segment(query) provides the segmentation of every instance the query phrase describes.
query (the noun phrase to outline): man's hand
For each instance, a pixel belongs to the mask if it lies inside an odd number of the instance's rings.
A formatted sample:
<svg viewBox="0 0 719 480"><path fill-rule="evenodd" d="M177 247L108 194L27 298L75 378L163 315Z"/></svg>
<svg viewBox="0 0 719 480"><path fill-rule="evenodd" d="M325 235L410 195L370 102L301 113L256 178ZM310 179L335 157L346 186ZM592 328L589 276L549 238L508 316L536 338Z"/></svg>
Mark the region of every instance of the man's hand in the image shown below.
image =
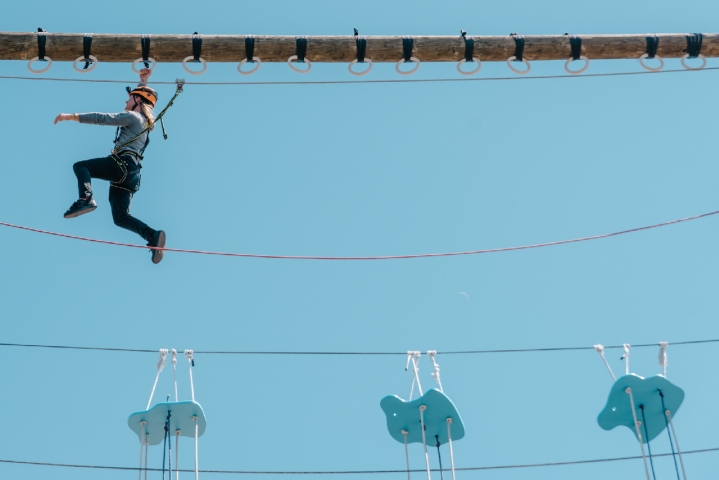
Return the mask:
<svg viewBox="0 0 719 480"><path fill-rule="evenodd" d="M61 113L55 118L54 123L55 124L62 121L71 121L69 120L79 121L78 115L76 114L67 114Z"/></svg>
<svg viewBox="0 0 719 480"><path fill-rule="evenodd" d="M147 68L144 68L140 70L140 83L145 84L146 84L151 74L151 70Z"/></svg>

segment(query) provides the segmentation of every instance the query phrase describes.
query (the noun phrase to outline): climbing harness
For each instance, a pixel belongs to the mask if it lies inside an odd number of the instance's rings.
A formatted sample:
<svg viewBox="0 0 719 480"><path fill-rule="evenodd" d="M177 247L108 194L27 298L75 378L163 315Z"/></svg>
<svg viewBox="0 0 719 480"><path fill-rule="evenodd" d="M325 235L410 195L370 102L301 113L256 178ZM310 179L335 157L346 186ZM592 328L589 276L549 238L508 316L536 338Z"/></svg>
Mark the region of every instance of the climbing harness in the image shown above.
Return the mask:
<svg viewBox="0 0 719 480"><path fill-rule="evenodd" d="M452 402L446 395L443 390L439 374L439 366L436 361L436 351L428 351L427 355L432 361L434 371L432 375L440 389L431 389L423 394L419 381L419 370L418 365L421 355L420 351L407 351L406 372L411 362L413 369L413 377L409 400L406 401L395 395L387 396L381 400L380 405L386 416L387 426L390 435L397 441L404 444L406 460L408 480L410 480L410 470L408 444L421 442L423 446L427 475L427 479L431 480L431 475L427 445L427 437L435 439L439 455L441 443L447 443L449 448L452 476L452 480L455 480L455 472L452 442L463 438L465 432L463 423L457 410ZM415 381L421 394L419 398L412 400Z"/></svg>
<svg viewBox="0 0 719 480"><path fill-rule="evenodd" d="M685 480L686 476L677 438L673 427L672 418L684 400L684 391L666 379L667 355L668 342L660 342L659 365L663 367L663 374L645 378L629 372L629 344L624 344L624 354L620 359L625 361L626 374L615 380L610 392L606 405L597 418L597 422L602 429L609 430L621 425L631 429L639 442L647 480L656 479L650 442L666 429L674 457L674 446L675 444ZM614 377L610 367L603 354L603 345L595 345L595 349L601 356L610 373ZM677 480L681 480L675 457L674 459Z"/></svg>
<svg viewBox="0 0 719 480"><path fill-rule="evenodd" d="M160 349L156 367L157 373L146 409L132 414L128 419L128 425L138 436L140 443L140 480L144 469L146 479L147 470L148 446L163 444L163 460L162 469L164 478L166 452L169 480L172 480L172 437L175 436L175 467L176 475L179 468L179 436L194 437L195 445L195 480L199 476L198 453L198 439L204 432L206 428L206 419L201 405L195 401L192 367L194 366L194 354L192 350L185 350L184 355L188 360L192 401L179 401L178 395L176 370L177 358L177 350ZM151 406L154 395L160 375L165 366L168 353L170 353L173 366L174 380L175 402L169 401L170 394L165 402Z"/></svg>
<svg viewBox="0 0 719 480"><path fill-rule="evenodd" d="M141 160L143 159L143 154L150 142L149 133L152 127L148 124L140 133L130 140L120 145L116 145L111 153L117 155L126 154L130 154ZM168 138L165 128L163 118L168 109L173 106L175 100L183 91L185 80L178 78L176 82L177 87L174 95L168 103L155 119L155 124L159 120L161 125L164 139ZM128 94L133 94L140 95L148 100L152 97L154 90L147 87L138 87L133 90L127 87ZM142 137L147 132L147 138L145 144L139 153L123 149ZM116 133L116 142L119 135L119 127ZM154 93L155 101L158 94Z"/></svg>

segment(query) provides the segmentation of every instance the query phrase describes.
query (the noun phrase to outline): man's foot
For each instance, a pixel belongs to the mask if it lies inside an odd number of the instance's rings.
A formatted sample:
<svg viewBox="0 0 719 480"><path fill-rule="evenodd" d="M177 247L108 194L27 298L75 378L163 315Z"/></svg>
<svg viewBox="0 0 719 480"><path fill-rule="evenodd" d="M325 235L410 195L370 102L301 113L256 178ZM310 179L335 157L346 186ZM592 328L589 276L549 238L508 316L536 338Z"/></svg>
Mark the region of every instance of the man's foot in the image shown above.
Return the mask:
<svg viewBox="0 0 719 480"><path fill-rule="evenodd" d="M164 248L166 241L166 235L164 231L160 230L155 232L151 238L147 245L151 247L155 247ZM160 263L164 256L164 251L152 249L151 251L152 257L152 262L156 264Z"/></svg>
<svg viewBox="0 0 719 480"><path fill-rule="evenodd" d="M64 213L64 218L74 218L81 215L92 212L97 208L97 204L92 197L85 197L87 198L82 198L73 203L71 207Z"/></svg>

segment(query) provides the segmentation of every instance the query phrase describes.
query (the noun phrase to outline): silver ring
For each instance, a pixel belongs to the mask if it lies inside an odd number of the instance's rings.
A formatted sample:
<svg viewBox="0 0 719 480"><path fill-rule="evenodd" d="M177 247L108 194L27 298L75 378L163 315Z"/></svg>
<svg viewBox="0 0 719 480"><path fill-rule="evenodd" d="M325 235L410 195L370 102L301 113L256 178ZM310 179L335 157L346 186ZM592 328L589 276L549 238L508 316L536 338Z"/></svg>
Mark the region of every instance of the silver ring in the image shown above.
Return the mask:
<svg viewBox="0 0 719 480"><path fill-rule="evenodd" d="M76 66L79 62L86 61L84 56L78 57L73 64L74 70L81 74L88 73L95 69L98 63L97 58L93 55L89 55L88 57L91 61L92 66L87 69L80 69Z"/></svg>
<svg viewBox="0 0 719 480"><path fill-rule="evenodd" d="M684 68L688 70L701 70L705 68L707 64L707 60L706 59L703 55L699 54L696 58L700 58L702 60L702 64L701 66L696 68L690 67L685 63L685 60L689 58L689 54L685 54L681 59L681 63Z"/></svg>
<svg viewBox="0 0 719 480"><path fill-rule="evenodd" d="M420 61L415 57L410 57L409 62L408 62L403 58L398 61L395 68L397 73L401 75L410 75L416 72L420 65ZM399 66L403 63L416 63L415 67L411 70L405 72L405 71L400 70Z"/></svg>
<svg viewBox="0 0 719 480"><path fill-rule="evenodd" d="M204 73L207 69L207 64L203 58L199 57L199 61L202 65L203 66L202 70L198 71L194 71L189 69L187 66L187 62L190 60L194 60L194 56L190 55L185 58L182 63L184 69L189 73L193 75L200 75Z"/></svg>
<svg viewBox="0 0 719 480"><path fill-rule="evenodd" d="M639 57L639 62L642 67L647 70L651 72L657 72L663 69L664 67L664 63L663 59L659 56L656 55L652 58L659 60L661 66L657 67L650 67L645 64L643 60L648 58L650 56L649 55L645 53Z"/></svg>
<svg viewBox="0 0 719 480"><path fill-rule="evenodd" d="M373 67L373 63L371 59L366 59L365 58L364 63L369 63L369 67L364 71L360 72L355 72L352 68L354 65L358 63L358 59L356 59L349 63L348 69L351 74L357 76L362 76L367 74L371 71Z"/></svg>
<svg viewBox="0 0 719 480"><path fill-rule="evenodd" d="M590 62L586 56L582 55L578 58L585 61L584 67L578 70L574 71L569 69L569 64L575 59L572 57L568 58L566 62L564 67L566 72L573 75L577 75L582 73L588 69Z"/></svg>
<svg viewBox="0 0 719 480"><path fill-rule="evenodd" d="M472 59L476 64L477 62L477 66L474 70L470 71L462 71L461 66L467 61L466 59L462 59L457 65L457 71L461 74L466 76L470 76L476 74L481 69L482 65L481 60L477 57L472 57Z"/></svg>
<svg viewBox="0 0 719 480"><path fill-rule="evenodd" d="M296 68L296 67L292 65L292 61L298 59L297 55L293 55L288 58L287 62L290 68L296 72L302 74L306 74L310 72L312 68L312 63L308 60L305 58L303 62L307 64L308 68L304 70Z"/></svg>
<svg viewBox="0 0 719 480"><path fill-rule="evenodd" d="M46 67L44 69L38 70L34 70L30 67L34 62L39 60L39 56L38 58L37 56L33 58L28 62L27 67L30 72L34 74L41 74L47 71L51 68L52 64L52 61L50 57L46 56L44 58L48 63Z"/></svg>
<svg viewBox="0 0 719 480"><path fill-rule="evenodd" d="M254 73L260 68L261 62L260 58L253 56L252 61L257 64L254 68L248 71L243 71L241 68L244 64L248 62L247 58L244 59L238 64L237 69L238 73L242 75L250 75Z"/></svg>
<svg viewBox="0 0 719 480"><path fill-rule="evenodd" d="M143 58L139 58L133 62L131 67L134 73L140 74L141 72L137 70L135 68L137 64L144 61L144 59ZM154 70L156 66L156 62L154 58L150 57L148 57L148 62L152 62L152 68L151 66L150 71Z"/></svg>
<svg viewBox="0 0 719 480"><path fill-rule="evenodd" d="M512 64L513 61L516 60L516 56L512 56L508 58L507 63L508 67L514 72L518 74L523 75L528 74L531 70L531 66L529 62L525 59L523 57L522 61L527 67L528 68L524 71L518 70L513 67Z"/></svg>

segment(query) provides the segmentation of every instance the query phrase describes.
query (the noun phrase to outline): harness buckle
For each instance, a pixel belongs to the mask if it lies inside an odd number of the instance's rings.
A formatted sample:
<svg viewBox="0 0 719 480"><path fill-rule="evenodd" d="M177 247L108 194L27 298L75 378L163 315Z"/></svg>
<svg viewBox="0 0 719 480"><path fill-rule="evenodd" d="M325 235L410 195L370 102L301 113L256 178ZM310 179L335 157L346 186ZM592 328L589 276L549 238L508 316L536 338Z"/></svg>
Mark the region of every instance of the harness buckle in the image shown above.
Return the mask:
<svg viewBox="0 0 719 480"><path fill-rule="evenodd" d="M182 93L183 91L183 87L185 83L185 79L183 78L176 78L177 89L177 93Z"/></svg>

